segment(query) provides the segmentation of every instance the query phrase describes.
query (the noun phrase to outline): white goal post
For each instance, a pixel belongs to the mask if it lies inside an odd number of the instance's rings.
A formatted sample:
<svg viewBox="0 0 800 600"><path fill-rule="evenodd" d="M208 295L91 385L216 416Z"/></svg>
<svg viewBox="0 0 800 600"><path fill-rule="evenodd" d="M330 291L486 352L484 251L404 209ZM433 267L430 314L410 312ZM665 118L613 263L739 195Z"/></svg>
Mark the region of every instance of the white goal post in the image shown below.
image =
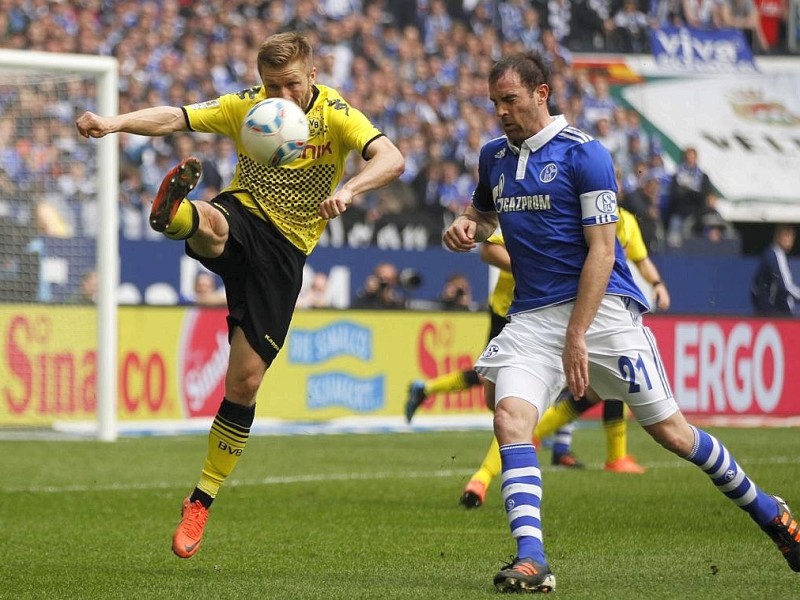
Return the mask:
<svg viewBox="0 0 800 600"><path fill-rule="evenodd" d="M119 245L118 234L119 156L117 136L110 136L81 143L96 144L97 169L95 174L96 180L97 208L96 265L98 283L97 304L97 438L104 441L114 441L117 437L117 367L118 360L117 305L117 290L119 279ZM95 77L97 84L96 112L105 116L118 114L118 62L112 57L0 49L0 72L7 73L54 75L74 74Z"/></svg>

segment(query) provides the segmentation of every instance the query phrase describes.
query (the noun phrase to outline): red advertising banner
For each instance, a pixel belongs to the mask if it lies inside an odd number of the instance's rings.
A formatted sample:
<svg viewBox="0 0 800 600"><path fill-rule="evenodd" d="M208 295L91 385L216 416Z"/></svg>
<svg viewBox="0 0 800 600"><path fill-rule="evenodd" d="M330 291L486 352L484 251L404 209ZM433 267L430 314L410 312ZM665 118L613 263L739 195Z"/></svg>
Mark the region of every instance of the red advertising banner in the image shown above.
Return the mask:
<svg viewBox="0 0 800 600"><path fill-rule="evenodd" d="M800 373L800 321L747 318L701 318L652 315L645 318L645 322L654 333L677 401L685 414L715 417L757 416L762 417L786 417L800 415L800 379L790 373Z"/></svg>

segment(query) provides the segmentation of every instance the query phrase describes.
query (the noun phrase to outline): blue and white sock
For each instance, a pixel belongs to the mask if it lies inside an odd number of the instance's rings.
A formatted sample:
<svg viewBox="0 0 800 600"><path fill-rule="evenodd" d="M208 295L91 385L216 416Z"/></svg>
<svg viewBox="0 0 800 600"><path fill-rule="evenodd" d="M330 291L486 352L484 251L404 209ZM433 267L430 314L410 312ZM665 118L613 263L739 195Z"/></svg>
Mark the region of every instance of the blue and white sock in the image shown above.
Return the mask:
<svg viewBox="0 0 800 600"><path fill-rule="evenodd" d="M692 451L686 459L701 468L709 476L716 487L720 491L742 509L746 511L759 526L763 526L772 521L777 515L778 510L775 500L756 486L739 466L723 444L714 437L704 431L690 425L695 435L695 441Z"/></svg>
<svg viewBox="0 0 800 600"><path fill-rule="evenodd" d="M530 558L542 564L547 564L543 545L540 512L542 492L541 481L541 473L535 448L532 444L511 444L500 447L502 466L502 495L512 536L517 542L517 555L521 558Z"/></svg>
<svg viewBox="0 0 800 600"><path fill-rule="evenodd" d="M571 451L572 435L575 427L574 423L569 423L556 431L553 435L553 444L552 451L554 455L562 455L567 454Z"/></svg>

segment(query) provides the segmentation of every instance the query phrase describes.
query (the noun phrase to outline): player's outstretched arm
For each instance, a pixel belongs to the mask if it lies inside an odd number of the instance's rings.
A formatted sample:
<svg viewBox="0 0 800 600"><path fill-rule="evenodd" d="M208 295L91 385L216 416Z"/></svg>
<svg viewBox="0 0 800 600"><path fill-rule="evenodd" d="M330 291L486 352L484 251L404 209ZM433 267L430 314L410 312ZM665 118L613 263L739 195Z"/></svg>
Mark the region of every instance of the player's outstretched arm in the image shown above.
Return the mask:
<svg viewBox="0 0 800 600"><path fill-rule="evenodd" d="M82 114L76 121L76 126L80 134L86 138L100 138L111 133L122 132L148 136L161 136L180 131L187 131L187 126L182 109L168 106L161 106L148 108L111 117L103 117L88 111Z"/></svg>

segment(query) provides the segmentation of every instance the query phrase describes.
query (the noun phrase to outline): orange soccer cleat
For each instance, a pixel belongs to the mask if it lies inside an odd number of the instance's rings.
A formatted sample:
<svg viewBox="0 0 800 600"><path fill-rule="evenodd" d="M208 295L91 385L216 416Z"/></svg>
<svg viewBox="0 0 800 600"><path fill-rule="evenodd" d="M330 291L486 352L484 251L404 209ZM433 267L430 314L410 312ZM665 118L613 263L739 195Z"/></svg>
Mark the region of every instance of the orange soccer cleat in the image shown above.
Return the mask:
<svg viewBox="0 0 800 600"><path fill-rule="evenodd" d="M201 161L194 157L189 157L168 172L161 184L151 207L149 222L154 231L162 232L167 229L175 215L181 202L196 186L202 173Z"/></svg>
<svg viewBox="0 0 800 600"><path fill-rule="evenodd" d="M553 453L551 460L551 464L554 466L576 469L582 469L586 466L580 461L570 452L563 453Z"/></svg>
<svg viewBox="0 0 800 600"><path fill-rule="evenodd" d="M182 558L189 558L193 556L200 547L204 530L209 514L209 510L199 501L191 502L188 497L183 502L181 514L181 521L176 530L173 536L172 550L178 556Z"/></svg>
<svg viewBox="0 0 800 600"><path fill-rule="evenodd" d="M459 503L468 509L477 508L481 506L484 502L487 489L487 485L481 481L476 479L472 479L467 484L459 500Z"/></svg>
<svg viewBox="0 0 800 600"><path fill-rule="evenodd" d="M634 457L630 455L628 455L610 462L606 462L604 466L605 471L617 473L638 474L642 474L646 472L646 469L637 463Z"/></svg>

